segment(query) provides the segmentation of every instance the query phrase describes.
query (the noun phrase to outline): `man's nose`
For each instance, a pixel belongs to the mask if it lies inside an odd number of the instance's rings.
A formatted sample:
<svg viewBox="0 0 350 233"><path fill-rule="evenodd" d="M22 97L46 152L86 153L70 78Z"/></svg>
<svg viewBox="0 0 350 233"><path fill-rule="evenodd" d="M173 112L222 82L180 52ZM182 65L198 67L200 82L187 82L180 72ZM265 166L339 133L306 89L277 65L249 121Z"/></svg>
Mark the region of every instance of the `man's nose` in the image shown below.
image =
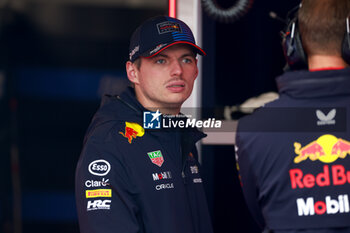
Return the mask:
<svg viewBox="0 0 350 233"><path fill-rule="evenodd" d="M181 64L180 62L176 60L177 61L173 61L171 65L171 75L174 76L180 76L182 73L182 69L183 69Z"/></svg>

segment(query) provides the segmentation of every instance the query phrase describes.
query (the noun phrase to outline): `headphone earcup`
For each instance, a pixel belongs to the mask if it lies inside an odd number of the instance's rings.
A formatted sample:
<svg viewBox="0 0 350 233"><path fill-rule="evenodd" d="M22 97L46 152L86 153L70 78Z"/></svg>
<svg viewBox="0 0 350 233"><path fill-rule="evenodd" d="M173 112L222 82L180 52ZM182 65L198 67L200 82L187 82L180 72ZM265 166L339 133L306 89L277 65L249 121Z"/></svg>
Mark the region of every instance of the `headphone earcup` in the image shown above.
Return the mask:
<svg viewBox="0 0 350 233"><path fill-rule="evenodd" d="M350 65L350 35L348 31L346 31L343 39L342 46L342 57L346 63Z"/></svg>
<svg viewBox="0 0 350 233"><path fill-rule="evenodd" d="M282 45L283 45L283 49L286 60L290 69L294 70L299 69L303 69L307 68L307 58L303 48L301 39L300 34L298 28L298 24L296 19L293 19L288 26L286 31Z"/></svg>

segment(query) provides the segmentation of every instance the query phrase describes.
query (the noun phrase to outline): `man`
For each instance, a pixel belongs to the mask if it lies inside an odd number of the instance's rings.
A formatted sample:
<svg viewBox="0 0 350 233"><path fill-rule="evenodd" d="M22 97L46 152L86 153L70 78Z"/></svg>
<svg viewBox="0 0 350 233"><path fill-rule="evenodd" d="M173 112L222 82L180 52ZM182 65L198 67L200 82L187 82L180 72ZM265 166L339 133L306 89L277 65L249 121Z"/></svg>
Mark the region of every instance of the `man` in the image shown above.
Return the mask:
<svg viewBox="0 0 350 233"><path fill-rule="evenodd" d="M179 114L182 103L190 96L198 72L196 54L205 55L204 51L196 45L191 31L187 25L178 19L163 16L159 16L148 20L138 27L132 36L130 46L130 59L126 64L127 76L133 86L120 95L107 97L94 117L85 137L83 149L76 169L76 199L81 233L212 233L212 227L201 179L199 173L195 143L205 135L196 129L181 130L177 129L143 129L143 115L151 111L151 122L156 123L161 114L174 115Z"/></svg>
<svg viewBox="0 0 350 233"><path fill-rule="evenodd" d="M285 36L285 52L288 63L293 69L300 68L302 64L309 69L289 71L277 78L280 98L264 106L251 115L241 119L239 123L236 141L238 162L243 192L252 215L266 232L296 232L311 233L350 232L350 128L350 84L349 53L350 49L348 16L350 12L350 0L303 0L296 19L292 21Z"/></svg>

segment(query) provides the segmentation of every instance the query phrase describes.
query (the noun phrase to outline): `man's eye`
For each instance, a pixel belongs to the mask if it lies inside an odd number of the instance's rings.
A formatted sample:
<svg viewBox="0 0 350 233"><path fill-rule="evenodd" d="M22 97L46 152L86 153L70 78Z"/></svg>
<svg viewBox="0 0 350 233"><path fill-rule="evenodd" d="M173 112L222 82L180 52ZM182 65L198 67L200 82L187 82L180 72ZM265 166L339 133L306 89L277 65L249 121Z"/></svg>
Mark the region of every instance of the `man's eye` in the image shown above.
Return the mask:
<svg viewBox="0 0 350 233"><path fill-rule="evenodd" d="M192 59L186 58L185 57L182 61L185 63L191 63L192 61Z"/></svg>
<svg viewBox="0 0 350 233"><path fill-rule="evenodd" d="M158 64L164 64L165 63L165 59L157 59L156 62Z"/></svg>

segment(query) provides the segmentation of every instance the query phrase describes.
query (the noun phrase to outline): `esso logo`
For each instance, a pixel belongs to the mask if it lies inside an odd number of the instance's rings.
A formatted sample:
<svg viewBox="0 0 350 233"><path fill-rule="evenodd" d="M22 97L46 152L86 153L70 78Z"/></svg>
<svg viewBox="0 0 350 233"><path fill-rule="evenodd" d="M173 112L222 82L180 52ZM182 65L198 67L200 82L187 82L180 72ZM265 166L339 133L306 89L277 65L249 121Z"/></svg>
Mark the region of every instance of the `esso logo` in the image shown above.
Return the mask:
<svg viewBox="0 0 350 233"><path fill-rule="evenodd" d="M88 167L89 172L94 175L100 176L104 176L108 174L111 168L110 163L105 160L96 160L92 162L91 162Z"/></svg>

